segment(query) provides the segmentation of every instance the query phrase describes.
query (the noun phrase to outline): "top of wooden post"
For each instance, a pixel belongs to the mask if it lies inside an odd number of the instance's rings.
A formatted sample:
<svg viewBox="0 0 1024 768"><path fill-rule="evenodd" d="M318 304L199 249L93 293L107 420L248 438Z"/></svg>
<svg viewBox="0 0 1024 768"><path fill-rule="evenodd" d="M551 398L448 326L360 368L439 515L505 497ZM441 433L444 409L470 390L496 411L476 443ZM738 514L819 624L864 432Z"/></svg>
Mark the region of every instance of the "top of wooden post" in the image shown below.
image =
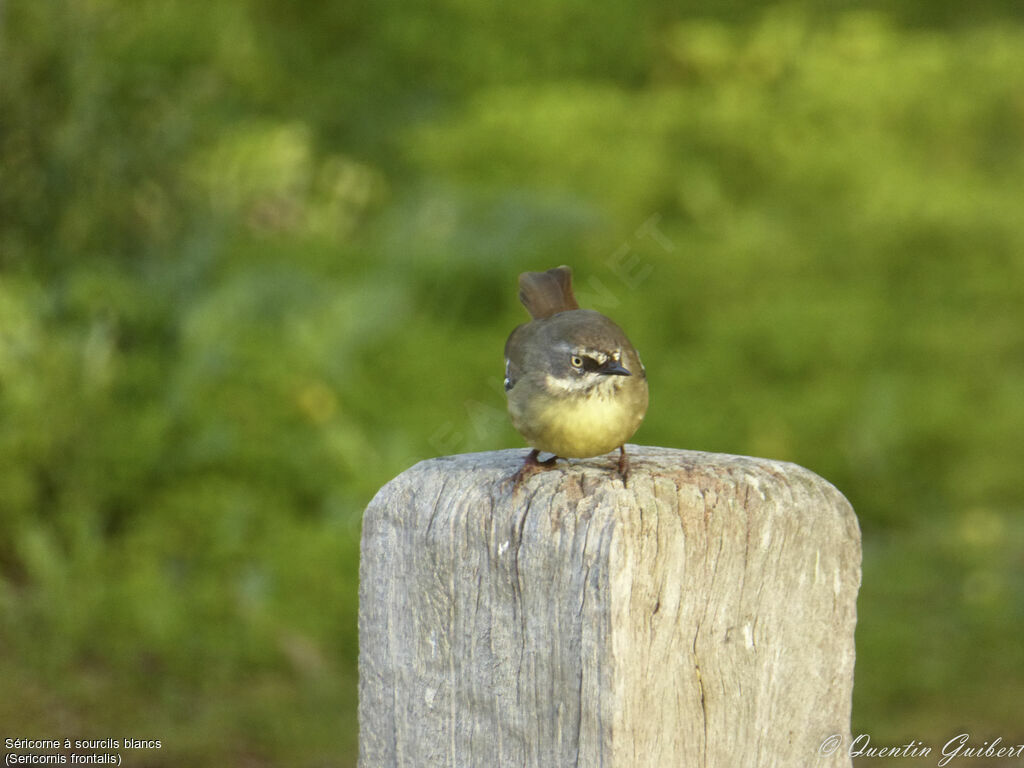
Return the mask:
<svg viewBox="0 0 1024 768"><path fill-rule="evenodd" d="M631 464L631 474L625 488L617 472L617 453L586 459L561 459L551 468L533 475L522 483L518 492L532 495L544 489L565 488L577 494L624 492L639 498L652 494L652 485L660 481L688 484L702 481L710 489L722 482L744 482L759 487L765 483L814 490L832 498L856 529L856 519L848 502L832 484L804 467L791 462L737 455L629 444L627 448ZM494 485L493 491L512 493L512 484L506 482L521 466L529 449L507 449L494 451L444 456L423 460L392 480L407 483L437 480L449 485L463 483L477 487ZM850 533L859 540L859 529ZM379 493L388 492L390 482Z"/></svg>

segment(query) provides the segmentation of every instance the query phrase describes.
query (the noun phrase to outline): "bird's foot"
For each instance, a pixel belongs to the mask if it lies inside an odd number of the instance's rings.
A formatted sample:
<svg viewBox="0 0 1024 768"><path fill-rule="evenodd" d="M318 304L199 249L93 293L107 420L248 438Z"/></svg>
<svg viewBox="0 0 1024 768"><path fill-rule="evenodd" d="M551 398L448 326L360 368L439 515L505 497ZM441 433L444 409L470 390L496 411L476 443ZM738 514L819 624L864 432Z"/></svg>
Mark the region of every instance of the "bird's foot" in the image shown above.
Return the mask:
<svg viewBox="0 0 1024 768"><path fill-rule="evenodd" d="M527 479L536 473L541 472L554 466L558 456L553 456L543 461L538 461L539 450L533 448L526 458L521 468L512 476L513 488L516 489Z"/></svg>

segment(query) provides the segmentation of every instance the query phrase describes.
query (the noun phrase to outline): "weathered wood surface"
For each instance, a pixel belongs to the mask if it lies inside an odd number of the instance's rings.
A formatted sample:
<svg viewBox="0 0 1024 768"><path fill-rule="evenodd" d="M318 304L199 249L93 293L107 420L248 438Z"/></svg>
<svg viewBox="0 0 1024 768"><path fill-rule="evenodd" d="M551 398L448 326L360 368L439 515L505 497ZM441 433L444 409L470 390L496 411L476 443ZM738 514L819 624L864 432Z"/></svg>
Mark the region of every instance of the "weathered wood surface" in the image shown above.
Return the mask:
<svg viewBox="0 0 1024 768"><path fill-rule="evenodd" d="M630 768L850 766L843 749L822 757L818 748L833 733L849 744L854 655L855 602L860 580L860 534L854 511L835 487L794 463L630 445L633 471L626 489L614 471L614 456L577 460L531 478L516 492L507 481L526 455L522 449L424 460L386 485L367 507L363 523L359 627L360 764L362 768L467 766Z"/></svg>

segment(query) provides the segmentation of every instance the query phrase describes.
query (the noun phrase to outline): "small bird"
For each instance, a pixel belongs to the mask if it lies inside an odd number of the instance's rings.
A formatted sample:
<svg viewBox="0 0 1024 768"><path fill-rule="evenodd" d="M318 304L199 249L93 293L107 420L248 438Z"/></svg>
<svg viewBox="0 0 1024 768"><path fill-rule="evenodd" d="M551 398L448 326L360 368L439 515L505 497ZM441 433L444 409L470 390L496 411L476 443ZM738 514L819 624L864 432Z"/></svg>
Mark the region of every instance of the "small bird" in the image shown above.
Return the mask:
<svg viewBox="0 0 1024 768"><path fill-rule="evenodd" d="M618 472L625 486L630 468L624 445L642 423L648 404L647 375L636 351L618 324L594 310L580 309L572 292L572 270L565 265L542 272L523 272L519 277L519 297L533 319L513 330L505 345L505 385L511 422L533 449L514 478L517 485L539 469L552 466L557 458L581 458L598 456L619 448ZM537 459L541 451L555 455L542 462Z"/></svg>

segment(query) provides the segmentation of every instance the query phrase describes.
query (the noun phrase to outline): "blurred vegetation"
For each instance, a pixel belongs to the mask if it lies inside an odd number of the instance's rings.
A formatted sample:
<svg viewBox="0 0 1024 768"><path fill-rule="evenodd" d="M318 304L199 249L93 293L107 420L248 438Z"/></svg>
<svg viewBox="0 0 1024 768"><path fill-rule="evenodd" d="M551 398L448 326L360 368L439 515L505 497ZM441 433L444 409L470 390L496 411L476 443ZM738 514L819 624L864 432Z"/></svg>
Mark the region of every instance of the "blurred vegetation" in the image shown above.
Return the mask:
<svg viewBox="0 0 1024 768"><path fill-rule="evenodd" d="M960 732L1019 744L1024 679L1024 475L1021 471L1024 403L1024 12L1018 2L793 4L693 3L525 0L510 7L452 0L382 4L207 0L202 7L164 0L8 0L0 5L0 715L8 737L161 738L165 748L138 758L146 766L354 766L358 531L361 509L379 486L421 457L522 445L502 414L501 349L508 331L525 317L514 291L518 271L572 263L581 299L619 319L645 356L653 401L637 442L770 456L803 463L834 482L858 509L866 541L853 728L878 744L941 743Z"/></svg>

